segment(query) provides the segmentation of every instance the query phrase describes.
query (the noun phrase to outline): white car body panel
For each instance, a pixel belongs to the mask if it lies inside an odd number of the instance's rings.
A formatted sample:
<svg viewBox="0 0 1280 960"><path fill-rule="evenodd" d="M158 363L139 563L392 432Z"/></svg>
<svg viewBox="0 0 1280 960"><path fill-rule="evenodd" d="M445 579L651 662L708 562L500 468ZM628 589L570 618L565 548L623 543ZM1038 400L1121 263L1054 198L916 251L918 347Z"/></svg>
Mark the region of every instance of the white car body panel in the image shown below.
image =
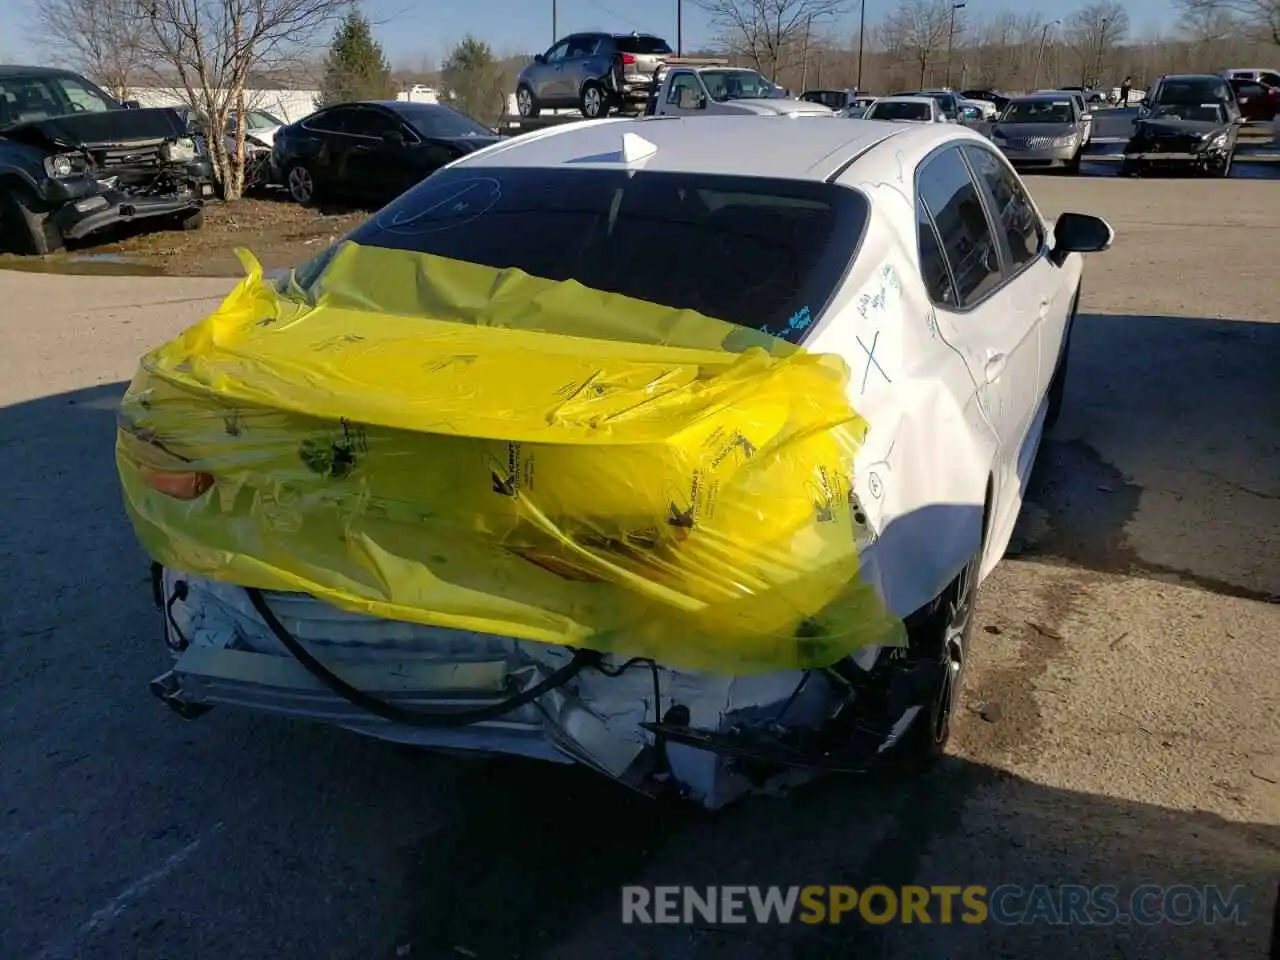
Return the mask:
<svg viewBox="0 0 1280 960"><path fill-rule="evenodd" d="M866 575L893 613L903 617L937 597L971 559L981 553L980 578L987 577L1007 547L1044 421L1046 389L1064 339L1071 302L1080 282L1082 257L1073 253L1058 267L1043 256L971 310L957 314L933 306L921 278L916 232L914 171L934 150L952 142L973 143L1005 161L985 137L958 124L856 121L834 124L778 116L753 120L729 117L613 119L560 126L494 145L455 162L454 167L616 166L623 133L638 135L657 149L635 165L645 170L830 180L866 194L871 208L863 241L845 280L803 343L808 351L840 354L850 366L849 400L871 427L855 463L855 487L877 536L863 554ZM298 717L324 720L366 734L415 744L580 761L622 780L653 737L637 726L677 702L689 708L691 726L720 731L789 701L788 723L817 724L832 706L822 684L801 684L801 670L744 678L657 668L610 677L586 671L569 690L556 690L504 719L456 729L402 727L366 714L330 693L286 654L239 588L166 572L166 596L179 575L190 584L190 596L171 613L191 645L178 659L172 675L202 703L236 704ZM544 675L567 662L565 648L346 614L311 597L272 594L268 597L285 627L338 670L402 704L445 705L462 672L498 691L514 663ZM688 796L714 809L751 788L717 753L667 743L670 770ZM874 647L859 651L853 661L867 670L880 652ZM985 542L982 522L990 477L992 499Z"/></svg>

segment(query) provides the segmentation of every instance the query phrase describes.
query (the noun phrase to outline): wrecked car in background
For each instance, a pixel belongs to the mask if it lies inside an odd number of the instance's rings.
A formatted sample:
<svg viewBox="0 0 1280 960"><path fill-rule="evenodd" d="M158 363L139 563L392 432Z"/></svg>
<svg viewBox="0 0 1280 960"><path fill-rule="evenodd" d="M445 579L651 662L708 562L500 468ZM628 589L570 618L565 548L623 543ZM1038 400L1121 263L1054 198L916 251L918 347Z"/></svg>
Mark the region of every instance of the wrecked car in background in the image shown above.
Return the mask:
<svg viewBox="0 0 1280 960"><path fill-rule="evenodd" d="M86 79L68 71L40 67L0 66L0 252L41 255L61 249L66 241L80 239L120 223L142 221L161 227L196 229L201 225L203 200L213 195L210 167L179 113L169 108L142 109L121 104Z"/></svg>
<svg viewBox="0 0 1280 960"><path fill-rule="evenodd" d="M1151 91L1141 102L1133 133L1124 148L1120 174L1134 177L1150 170L1181 170L1226 178L1230 173L1243 119L1233 88L1225 81L1215 75L1167 75L1159 78Z"/></svg>
<svg viewBox="0 0 1280 960"><path fill-rule="evenodd" d="M128 514L153 564L153 590L172 667L152 680L152 692L182 718L223 705L318 721L402 743L582 763L648 794L670 791L714 809L757 787L886 763L918 769L943 754L959 702L979 585L1005 552L1043 429L1062 408L1067 354L1084 265L1081 253L1109 248L1113 231L1099 218L1067 213L1048 225L1011 167L986 139L958 124L808 123L781 115L570 124L465 156L422 181L314 260L272 281L246 251L247 276L208 319L146 355L119 408L116 461Z"/></svg>

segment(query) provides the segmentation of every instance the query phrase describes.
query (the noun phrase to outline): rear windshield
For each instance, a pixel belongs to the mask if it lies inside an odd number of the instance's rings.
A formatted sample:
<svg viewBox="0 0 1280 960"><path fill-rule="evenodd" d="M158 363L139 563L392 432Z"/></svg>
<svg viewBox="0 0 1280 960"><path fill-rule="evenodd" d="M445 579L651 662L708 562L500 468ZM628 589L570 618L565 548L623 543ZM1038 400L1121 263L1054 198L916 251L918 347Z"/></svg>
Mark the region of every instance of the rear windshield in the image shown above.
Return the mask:
<svg viewBox="0 0 1280 960"><path fill-rule="evenodd" d="M669 54L674 51L664 39L653 37L642 37L622 36L614 38L618 52L642 55L649 54Z"/></svg>
<svg viewBox="0 0 1280 960"><path fill-rule="evenodd" d="M875 103L866 114L866 119L895 120L929 120L932 115L929 104L892 101Z"/></svg>
<svg viewBox="0 0 1280 960"><path fill-rule="evenodd" d="M707 315L797 342L831 299L857 249L867 221L867 202L860 192L821 182L629 170L460 167L434 173L346 237L362 245L415 251L502 268L516 267L532 275L558 281L575 280L587 287ZM328 260L324 255L297 272L297 280L304 288L314 282Z"/></svg>

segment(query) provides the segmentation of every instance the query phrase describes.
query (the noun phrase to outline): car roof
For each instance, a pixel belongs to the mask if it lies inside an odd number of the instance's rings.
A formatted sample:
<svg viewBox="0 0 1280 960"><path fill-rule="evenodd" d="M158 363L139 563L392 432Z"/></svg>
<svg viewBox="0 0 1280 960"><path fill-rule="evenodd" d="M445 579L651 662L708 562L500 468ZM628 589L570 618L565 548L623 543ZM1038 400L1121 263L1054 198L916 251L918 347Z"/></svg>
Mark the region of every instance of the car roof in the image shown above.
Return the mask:
<svg viewBox="0 0 1280 960"><path fill-rule="evenodd" d="M931 106L936 104L936 100L929 96L911 95L893 95L877 98L877 102L896 102L917 104Z"/></svg>
<svg viewBox="0 0 1280 960"><path fill-rule="evenodd" d="M959 125L907 125L886 121L844 119L837 115L818 116L731 116L623 118L575 122L528 133L455 161L457 167L549 167L571 164L589 167L617 167L625 133L635 134L657 147L657 152L641 162L645 171L750 176L817 181L824 180L856 158L888 140L910 147L931 147L950 138L973 133ZM779 142L786 142L786 150L776 149ZM984 140L974 132L971 139Z"/></svg>
<svg viewBox="0 0 1280 960"><path fill-rule="evenodd" d="M31 66L12 64L0 64L0 79L25 76L38 77L68 76L80 79L80 76L73 71L59 68L42 66Z"/></svg>
<svg viewBox="0 0 1280 960"><path fill-rule="evenodd" d="M1073 91L1066 90L1062 91L1044 91L1012 97L1009 99L1013 102L1058 100L1072 95Z"/></svg>
<svg viewBox="0 0 1280 960"><path fill-rule="evenodd" d="M1225 78L1218 74L1165 74L1157 79L1164 81L1177 81L1181 82L1197 80L1220 82Z"/></svg>

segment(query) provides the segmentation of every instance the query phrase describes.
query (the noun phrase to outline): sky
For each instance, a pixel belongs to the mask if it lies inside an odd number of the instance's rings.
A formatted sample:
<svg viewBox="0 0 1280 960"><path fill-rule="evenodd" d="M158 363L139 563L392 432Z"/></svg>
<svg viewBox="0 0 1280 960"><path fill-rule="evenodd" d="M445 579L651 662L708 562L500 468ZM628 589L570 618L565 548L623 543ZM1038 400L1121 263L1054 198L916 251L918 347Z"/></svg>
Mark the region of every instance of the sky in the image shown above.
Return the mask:
<svg viewBox="0 0 1280 960"><path fill-rule="evenodd" d="M552 43L552 0L363 0L362 7L375 24L375 32L387 56L396 66L419 67L424 60L437 67L453 44L468 32L488 42L499 55L542 51ZM558 33L562 34L583 29L637 30L659 34L676 46L676 0L556 0ZM29 4L39 0L0 0L0 62L32 62L36 52L24 25ZM968 11L1016 9L1021 12L1040 10L1046 17L1060 18L1087 4L1089 0L968 0ZM1130 15L1132 34L1139 35L1157 27L1170 28L1177 18L1171 0L1124 0ZM711 34L706 15L690 0L683 0L683 37L686 50L710 43ZM867 17L869 23L882 18L896 6L898 0L868 0ZM835 29L839 35L851 36L857 25L857 0L850 0L851 11Z"/></svg>

